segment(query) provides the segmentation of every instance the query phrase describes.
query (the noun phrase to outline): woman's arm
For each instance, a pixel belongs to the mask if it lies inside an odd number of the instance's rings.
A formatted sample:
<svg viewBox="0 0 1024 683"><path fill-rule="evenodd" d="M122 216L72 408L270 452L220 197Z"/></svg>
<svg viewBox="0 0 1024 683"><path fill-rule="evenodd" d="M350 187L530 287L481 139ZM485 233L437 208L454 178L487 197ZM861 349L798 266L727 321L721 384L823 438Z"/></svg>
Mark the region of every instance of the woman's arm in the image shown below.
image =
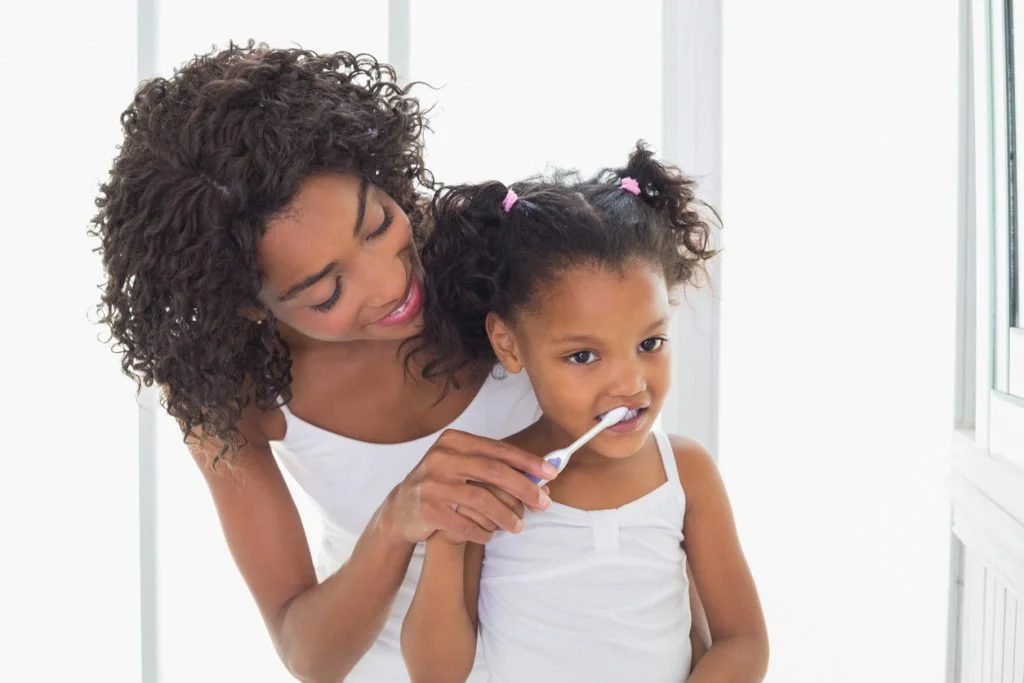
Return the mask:
<svg viewBox="0 0 1024 683"><path fill-rule="evenodd" d="M689 683L753 683L762 681L767 671L769 648L764 619L756 588L739 542L731 509L723 483L713 460L701 446L683 437L673 436L672 442L681 479L688 494L684 524L684 546L706 614L711 637L710 648L693 670Z"/></svg>
<svg viewBox="0 0 1024 683"><path fill-rule="evenodd" d="M385 505L377 513L357 543L348 563L318 586L307 541L298 512L255 415L249 413L238 426L247 440L232 466L209 467L209 454L220 445L212 442L202 449L195 443L192 450L209 486L230 551L256 602L283 663L297 679L310 683L341 680L371 646L384 624L395 595L406 572L415 545L402 537Z"/></svg>
<svg viewBox="0 0 1024 683"><path fill-rule="evenodd" d="M476 653L477 637L477 603L484 546L473 543L454 543L438 532L427 543L424 567L409 611L403 624L401 639L402 652L413 683L463 683L471 672Z"/></svg>
<svg viewBox="0 0 1024 683"><path fill-rule="evenodd" d="M496 528L514 529L520 515L487 488L467 484L468 480L487 482L536 510L541 507L541 491L522 475L523 470L545 477L541 459L508 445L458 432L447 432L431 448L420 463L380 506L357 542L349 560L333 575L318 585L300 517L272 453L256 409L248 409L238 427L246 441L232 467L223 464L215 470L208 465L221 445L212 439L201 445L194 440L189 445L211 491L229 549L257 604L283 663L294 676L307 683L335 682L344 678L375 641L389 614L393 599L406 573L415 544L440 528L456 539L486 541Z"/></svg>

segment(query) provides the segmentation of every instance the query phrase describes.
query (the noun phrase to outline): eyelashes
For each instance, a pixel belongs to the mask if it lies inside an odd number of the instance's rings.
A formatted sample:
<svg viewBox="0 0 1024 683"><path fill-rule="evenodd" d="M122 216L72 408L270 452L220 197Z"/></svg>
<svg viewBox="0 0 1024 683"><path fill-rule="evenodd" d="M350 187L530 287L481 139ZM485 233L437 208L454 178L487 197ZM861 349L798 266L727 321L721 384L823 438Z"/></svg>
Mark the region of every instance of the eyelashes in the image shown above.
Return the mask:
<svg viewBox="0 0 1024 683"><path fill-rule="evenodd" d="M646 353L652 353L661 349L668 341L667 337L659 336L646 339L640 343L639 348Z"/></svg>
<svg viewBox="0 0 1024 683"><path fill-rule="evenodd" d="M336 304L340 297L341 291L341 278L339 276L335 278L335 287L333 292L328 299L321 303L311 306L312 309L319 312L325 312L330 310Z"/></svg>
<svg viewBox="0 0 1024 683"><path fill-rule="evenodd" d="M314 310L321 313L329 311L335 306L340 298L341 292L341 276L335 277L335 287L330 297L326 300L310 307ZM380 226L372 232L365 239L369 241L378 238L386 233L392 225L394 220L394 213L385 207L383 211L384 218Z"/></svg>
<svg viewBox="0 0 1024 683"><path fill-rule="evenodd" d="M594 351L588 350L581 350L572 353L564 357L567 362L576 365L588 365L597 361L597 355ZM654 353L662 349L667 342L668 344L668 338L664 336L655 336L644 340L638 346L639 350L644 353Z"/></svg>
<svg viewBox="0 0 1024 683"><path fill-rule="evenodd" d="M367 240L372 240L384 235L391 226L394 220L394 215L388 208L384 207L383 212L384 218L380 226L366 237Z"/></svg>

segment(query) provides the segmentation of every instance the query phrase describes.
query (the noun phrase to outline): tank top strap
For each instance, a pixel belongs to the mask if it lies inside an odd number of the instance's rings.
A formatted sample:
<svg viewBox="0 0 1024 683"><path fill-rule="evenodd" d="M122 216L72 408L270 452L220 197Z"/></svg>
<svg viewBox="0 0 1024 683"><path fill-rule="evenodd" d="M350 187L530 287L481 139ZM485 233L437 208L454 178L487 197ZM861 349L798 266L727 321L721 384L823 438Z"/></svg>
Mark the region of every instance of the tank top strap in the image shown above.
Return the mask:
<svg viewBox="0 0 1024 683"><path fill-rule="evenodd" d="M660 430L655 430L653 432L666 476L669 485L672 489L680 505L685 513L685 491L680 478L674 452L668 434Z"/></svg>
<svg viewBox="0 0 1024 683"><path fill-rule="evenodd" d="M283 438L279 441L282 443L295 443L299 434L302 430L301 420L295 417L294 415L285 403L279 403L278 407L284 419L285 425L285 432Z"/></svg>

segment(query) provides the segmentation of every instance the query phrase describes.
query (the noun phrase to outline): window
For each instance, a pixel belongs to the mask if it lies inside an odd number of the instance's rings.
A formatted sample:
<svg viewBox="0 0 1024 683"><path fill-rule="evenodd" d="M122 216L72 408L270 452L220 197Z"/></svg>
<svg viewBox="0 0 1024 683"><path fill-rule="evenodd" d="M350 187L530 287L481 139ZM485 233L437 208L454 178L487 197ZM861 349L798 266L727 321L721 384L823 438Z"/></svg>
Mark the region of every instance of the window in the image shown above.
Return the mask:
<svg viewBox="0 0 1024 683"><path fill-rule="evenodd" d="M954 450L954 474L951 480L953 530L949 677L951 681L998 680L1017 675L1024 639L1019 617L1024 588L1020 581L1024 543L1024 341L1024 318L1021 301L1021 205L1024 174L1018 162L1019 141L1024 135L1024 41L1016 41L1014 22L1024 26L1024 2L1013 0L967 0L962 3L962 54L963 62L961 142L962 160L960 275L961 298L959 356L964 373L960 383L960 435ZM1018 614L1016 631L1010 626L1012 614ZM1017 652L1017 664L1006 654Z"/></svg>
<svg viewBox="0 0 1024 683"><path fill-rule="evenodd" d="M1018 168L1018 138L1024 135L1024 43L1015 47L1015 23L1024 22L1024 0L1009 0L1006 7L1007 120L1008 124L1007 139L1008 143L1007 170L1010 180L1010 192L1008 198L1008 217L1004 251L997 248L996 258L1005 262L1007 268L1005 286L997 288L997 307L1005 310L1008 318L1007 343L1006 392L1014 396L1024 399L1024 281L1024 230L1021 226L1020 202L1023 197L1024 171Z"/></svg>
<svg viewBox="0 0 1024 683"><path fill-rule="evenodd" d="M1014 15L1020 21L1024 14L1024 2L1017 0L994 0L990 3L987 27L981 24L979 53L989 58L981 61L981 79L976 76L975 95L980 111L976 111L975 121L992 124L989 132L984 125L976 129L979 167L977 237L981 258L978 275L981 293L978 321L991 337L981 350L992 359L989 364L990 382L982 374L978 399L988 403L978 412L988 420L980 426L992 456L1024 470L1024 319L1021 301L1021 202L1024 174L1018 164L1018 141L1024 134L1024 43L1015 44Z"/></svg>

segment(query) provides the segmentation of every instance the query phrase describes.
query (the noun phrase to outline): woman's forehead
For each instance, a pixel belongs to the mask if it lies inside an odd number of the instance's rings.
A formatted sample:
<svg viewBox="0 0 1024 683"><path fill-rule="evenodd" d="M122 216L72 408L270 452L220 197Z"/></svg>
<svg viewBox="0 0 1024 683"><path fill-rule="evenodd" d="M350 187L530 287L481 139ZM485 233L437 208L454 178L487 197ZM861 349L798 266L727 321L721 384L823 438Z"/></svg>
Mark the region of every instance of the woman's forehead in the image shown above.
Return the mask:
<svg viewBox="0 0 1024 683"><path fill-rule="evenodd" d="M291 203L269 221L259 247L260 265L265 278L273 281L305 275L307 270L316 268L344 251L347 243L355 244L360 213L365 213L368 191L366 184L360 177L349 174L332 174L312 177L303 182Z"/></svg>

